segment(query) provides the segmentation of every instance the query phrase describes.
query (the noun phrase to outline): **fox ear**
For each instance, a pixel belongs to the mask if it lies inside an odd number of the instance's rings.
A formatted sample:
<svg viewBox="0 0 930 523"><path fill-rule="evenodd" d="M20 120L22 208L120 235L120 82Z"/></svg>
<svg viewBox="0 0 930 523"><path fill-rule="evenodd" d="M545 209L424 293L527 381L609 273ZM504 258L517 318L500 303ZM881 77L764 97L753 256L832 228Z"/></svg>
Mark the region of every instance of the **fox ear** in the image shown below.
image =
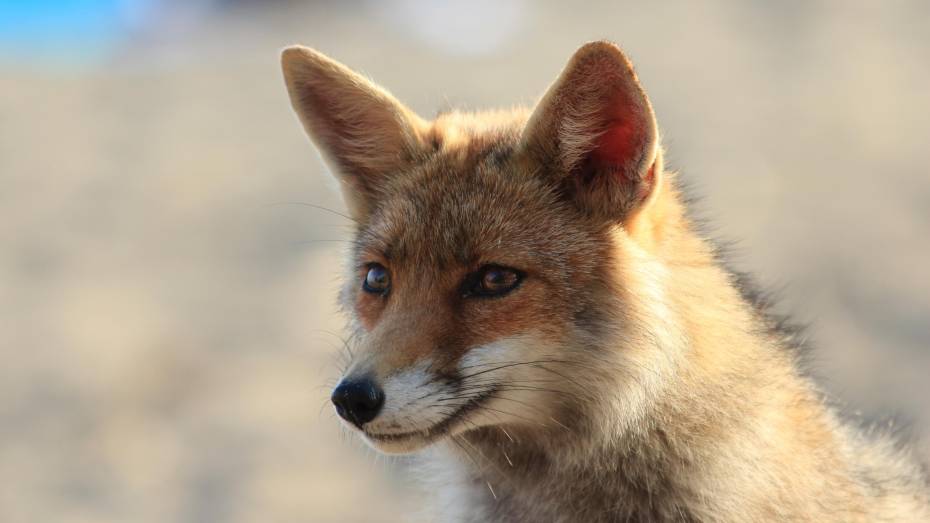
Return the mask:
<svg viewBox="0 0 930 523"><path fill-rule="evenodd" d="M624 220L646 203L656 189L661 170L657 128L653 111L630 63L618 47L608 42L600 41L586 44L575 53L561 74L535 108L523 132L522 145L526 153L538 163L542 171L556 176L565 193L586 211L614 220Z"/></svg>
<svg viewBox="0 0 930 523"><path fill-rule="evenodd" d="M358 219L365 219L381 185L387 177L411 164L422 146L426 123L386 91L339 63L314 50L300 46L291 46L282 51L281 61L290 100L306 131L340 181L344 198L351 214Z"/></svg>

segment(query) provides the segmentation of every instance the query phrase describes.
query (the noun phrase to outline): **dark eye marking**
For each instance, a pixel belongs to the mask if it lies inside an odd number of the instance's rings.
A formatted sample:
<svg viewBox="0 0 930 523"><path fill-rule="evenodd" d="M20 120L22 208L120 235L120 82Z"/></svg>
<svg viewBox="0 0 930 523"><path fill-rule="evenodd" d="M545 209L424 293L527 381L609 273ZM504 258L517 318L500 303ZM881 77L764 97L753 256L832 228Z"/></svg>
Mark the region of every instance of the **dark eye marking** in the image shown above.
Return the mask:
<svg viewBox="0 0 930 523"><path fill-rule="evenodd" d="M519 270L494 264L489 264L466 276L462 284L462 297L480 297L484 298L504 296L520 286L526 274Z"/></svg>
<svg viewBox="0 0 930 523"><path fill-rule="evenodd" d="M364 291L375 294L386 295L390 289L390 274L385 267L377 263L371 263L367 265L368 269L362 286Z"/></svg>

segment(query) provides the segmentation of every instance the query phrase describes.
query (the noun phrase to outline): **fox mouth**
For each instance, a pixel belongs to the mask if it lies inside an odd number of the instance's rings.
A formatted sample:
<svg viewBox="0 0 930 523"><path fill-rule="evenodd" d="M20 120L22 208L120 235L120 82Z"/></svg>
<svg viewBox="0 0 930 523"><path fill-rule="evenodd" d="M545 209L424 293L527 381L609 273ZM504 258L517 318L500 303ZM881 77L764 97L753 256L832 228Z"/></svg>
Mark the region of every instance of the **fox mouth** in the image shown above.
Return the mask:
<svg viewBox="0 0 930 523"><path fill-rule="evenodd" d="M462 421L471 413L479 409L491 399L498 392L499 386L495 386L470 399L443 420L425 429L407 432L389 433L372 433L364 430L365 436L375 441L388 443L395 442L401 442L418 439L426 443L432 442L450 433L453 428Z"/></svg>

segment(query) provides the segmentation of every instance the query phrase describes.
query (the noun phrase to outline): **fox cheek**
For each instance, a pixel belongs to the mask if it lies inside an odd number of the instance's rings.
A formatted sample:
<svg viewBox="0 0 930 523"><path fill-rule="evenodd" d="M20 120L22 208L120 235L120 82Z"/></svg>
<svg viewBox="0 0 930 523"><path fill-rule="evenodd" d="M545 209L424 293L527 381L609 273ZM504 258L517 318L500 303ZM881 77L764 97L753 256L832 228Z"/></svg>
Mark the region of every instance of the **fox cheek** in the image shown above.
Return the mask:
<svg viewBox="0 0 930 523"><path fill-rule="evenodd" d="M377 296L362 295L355 298L352 310L358 322L365 331L369 332L375 328L384 310L384 301L383 297Z"/></svg>

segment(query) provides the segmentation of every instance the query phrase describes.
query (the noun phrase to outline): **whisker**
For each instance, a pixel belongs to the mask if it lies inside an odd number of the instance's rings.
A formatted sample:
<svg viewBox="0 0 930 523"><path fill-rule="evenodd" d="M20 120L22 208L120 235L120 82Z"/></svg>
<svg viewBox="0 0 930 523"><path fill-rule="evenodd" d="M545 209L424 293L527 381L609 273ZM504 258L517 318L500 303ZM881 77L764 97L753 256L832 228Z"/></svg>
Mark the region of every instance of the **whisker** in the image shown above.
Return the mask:
<svg viewBox="0 0 930 523"><path fill-rule="evenodd" d="M558 425L566 430L571 431L571 429L567 426L557 420L553 417L549 415L549 419Z"/></svg>
<svg viewBox="0 0 930 523"><path fill-rule="evenodd" d="M501 452L505 458L505 459L510 466L510 467L514 467L514 465L511 459L507 453L504 449L501 449Z"/></svg>
<svg viewBox="0 0 930 523"><path fill-rule="evenodd" d="M355 243L351 240L337 239L311 239L309 240L299 241L293 242L289 242L289 245L295 246L302 245L311 245L317 243L337 242L338 243Z"/></svg>
<svg viewBox="0 0 930 523"><path fill-rule="evenodd" d="M330 404L330 401L328 397L321 405L321 406L318 412L318 418L322 417L323 412L327 405L328 404Z"/></svg>
<svg viewBox="0 0 930 523"><path fill-rule="evenodd" d="M490 482L489 481L485 481L486 484L491 493L492 497L497 501L497 496Z"/></svg>
<svg viewBox="0 0 930 523"><path fill-rule="evenodd" d="M504 427L498 427L505 435L510 441L510 442L515 444L516 442L514 439L507 431Z"/></svg>
<svg viewBox="0 0 930 523"><path fill-rule="evenodd" d="M567 391L556 389L526 385L497 384L501 391L525 391L546 392L571 397L574 396ZM484 384L463 389L455 396L462 396L486 390L495 385L496 384Z"/></svg>
<svg viewBox="0 0 930 523"><path fill-rule="evenodd" d="M328 212L351 221L356 224L361 225L359 221L347 215L332 209L322 206L304 202L285 201L283 202L272 202L268 204L268 206L289 205L301 206L308 207Z"/></svg>
<svg viewBox="0 0 930 523"><path fill-rule="evenodd" d="M508 362L494 363L495 367L475 372L458 378L459 383L468 379L491 372L508 368L519 366L536 366L559 376L580 387L577 382L560 373L553 371L542 365L545 363L555 363L567 365L572 365L587 369L597 369L594 367L581 363L568 360L554 359L542 359L522 362ZM477 364L463 368L473 368L489 365L487 364Z"/></svg>

